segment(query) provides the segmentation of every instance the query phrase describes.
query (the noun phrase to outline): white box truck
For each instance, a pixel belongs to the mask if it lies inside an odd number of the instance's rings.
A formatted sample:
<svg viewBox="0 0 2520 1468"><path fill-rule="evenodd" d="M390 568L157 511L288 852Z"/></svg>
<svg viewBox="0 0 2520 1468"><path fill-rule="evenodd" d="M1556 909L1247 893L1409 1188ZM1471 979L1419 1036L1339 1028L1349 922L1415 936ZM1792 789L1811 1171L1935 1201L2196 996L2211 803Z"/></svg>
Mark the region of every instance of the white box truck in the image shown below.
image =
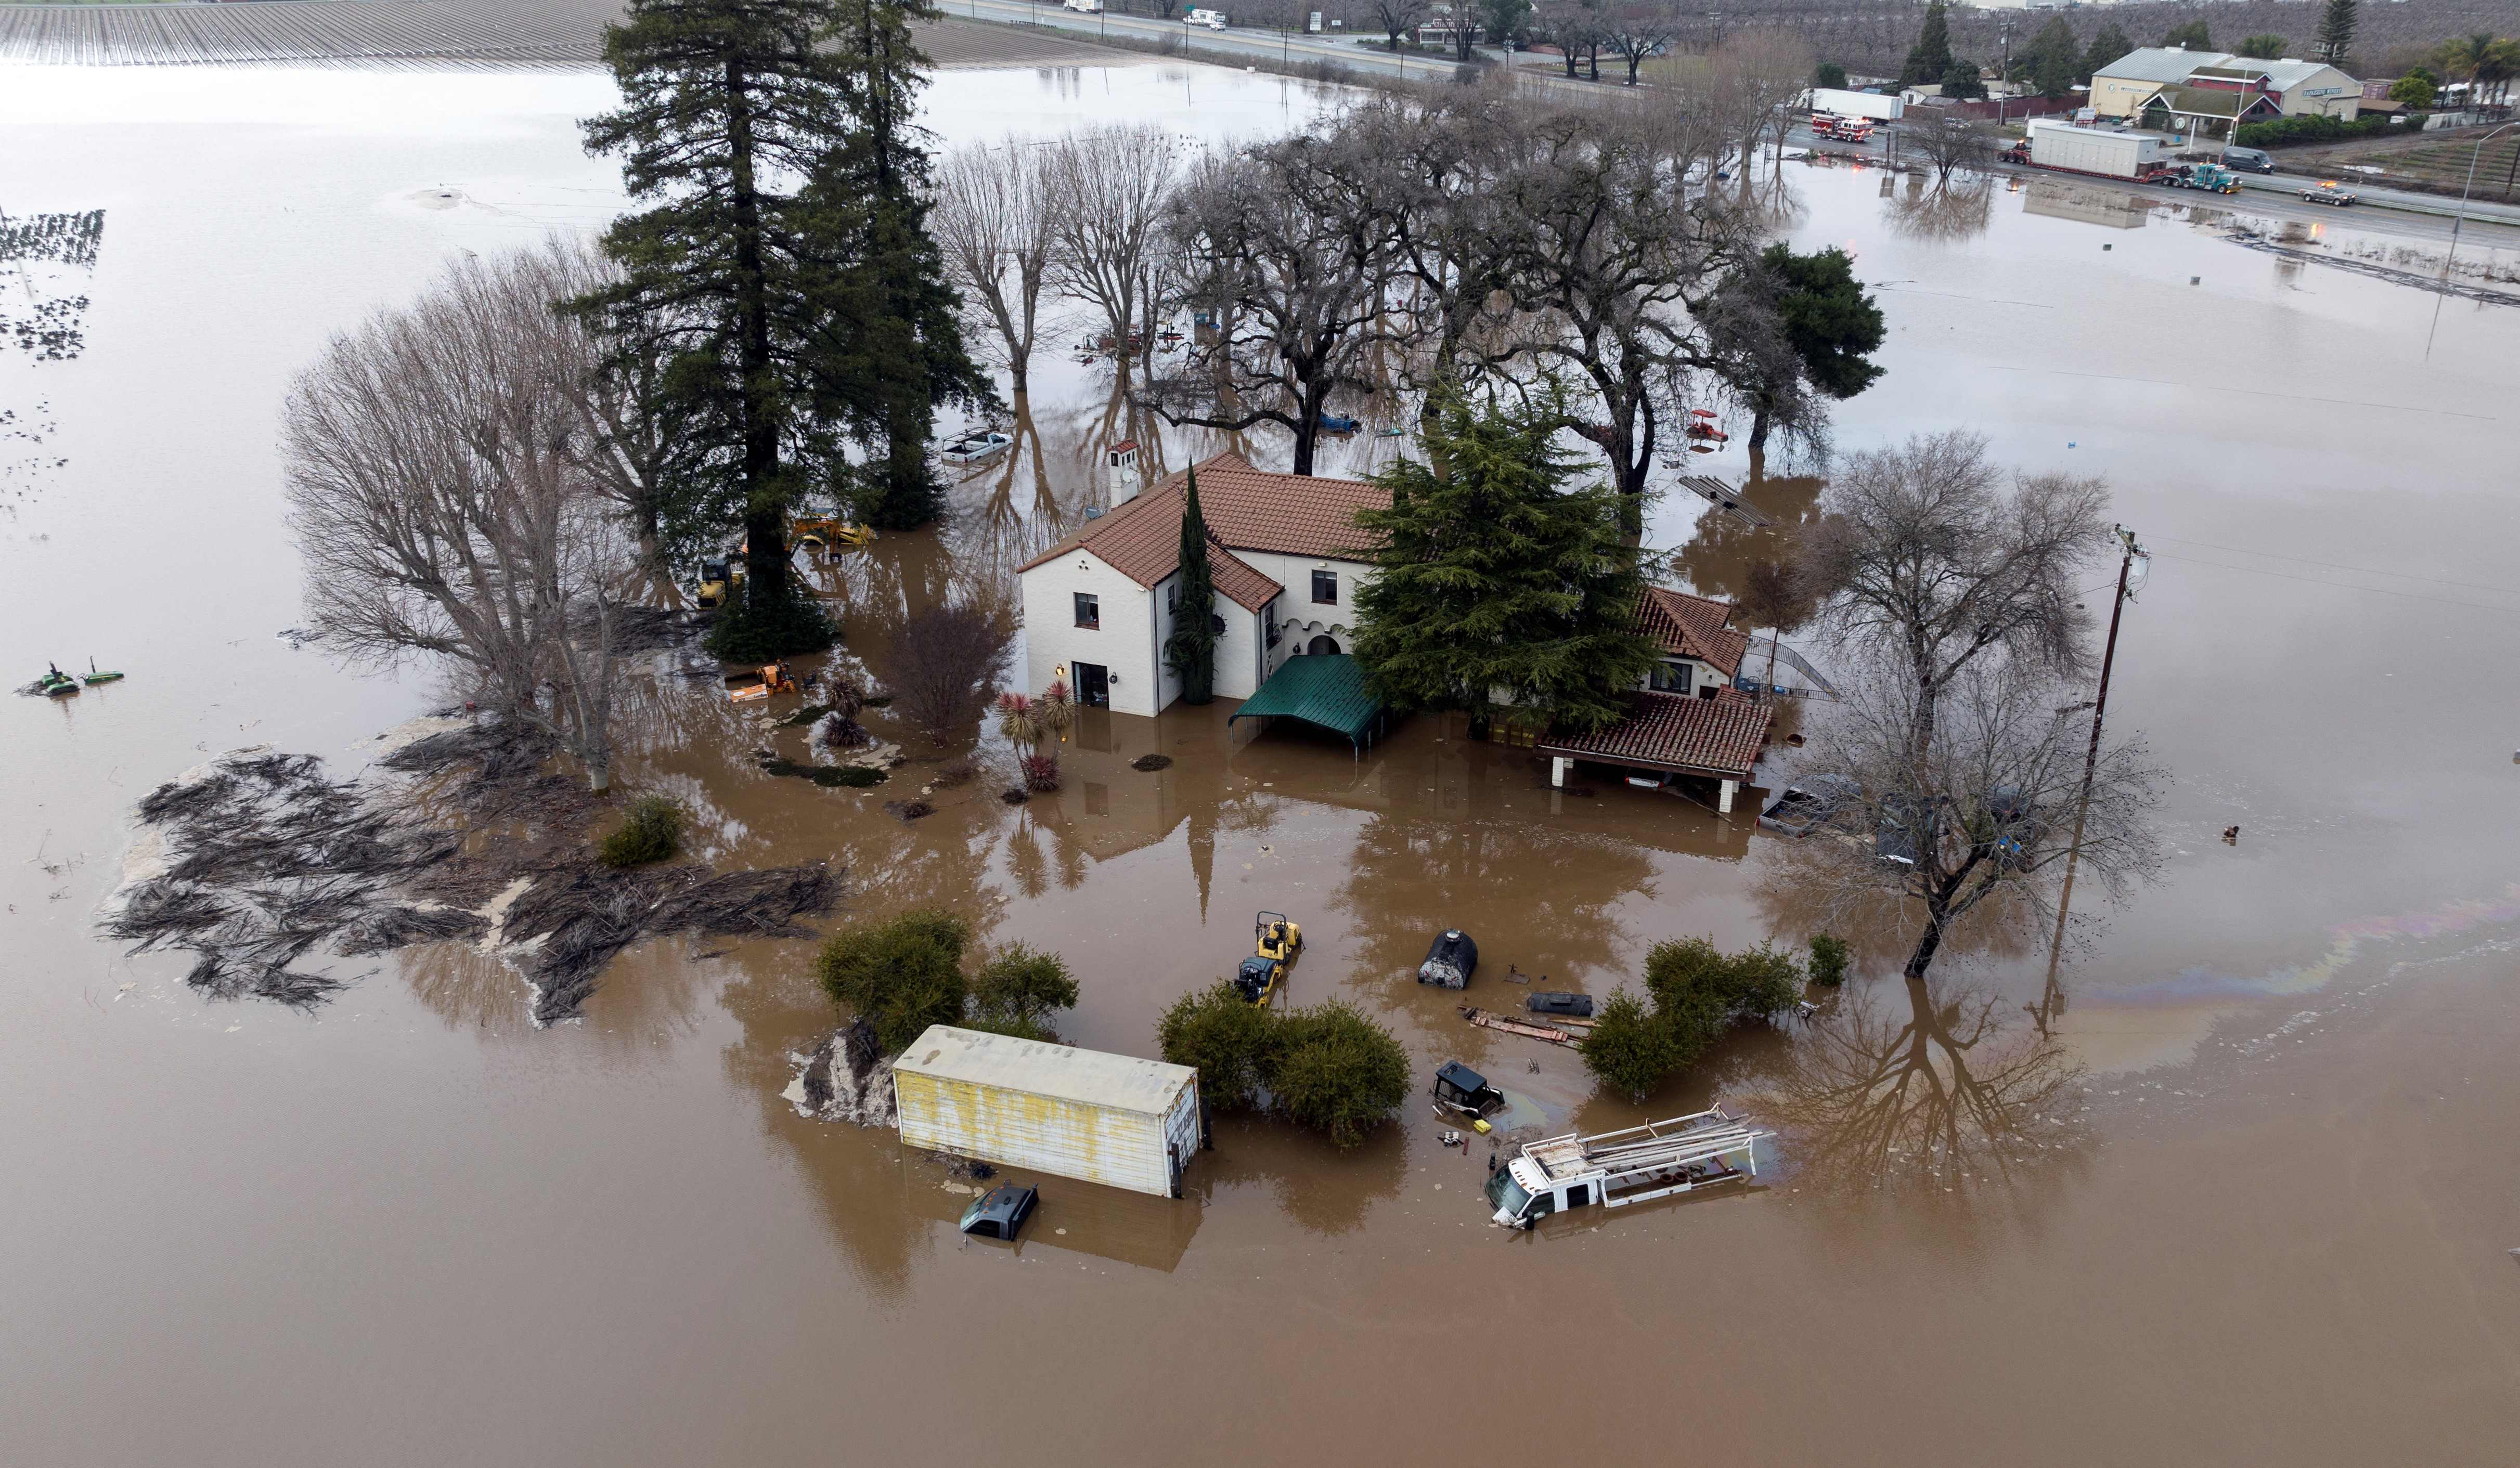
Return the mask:
<svg viewBox="0 0 2520 1468"><path fill-rule="evenodd" d="M1620 1207L1722 1183L1745 1181L1756 1176L1755 1143L1771 1134L1753 1131L1743 1120L1719 1108L1603 1134L1570 1134L1528 1143L1510 1161L1491 1173L1485 1189L1495 1224L1527 1230L1549 1216L1587 1206Z"/></svg>
<svg viewBox="0 0 2520 1468"><path fill-rule="evenodd" d="M1103 9L1102 0L1062 0L1062 8L1068 11L1090 14L1101 14Z"/></svg>
<svg viewBox="0 0 2520 1468"><path fill-rule="evenodd" d="M1899 96L1826 88L1815 88L1811 94L1811 110L1814 113L1844 117L1868 117L1879 122L1896 121L1903 115L1904 106Z"/></svg>
<svg viewBox="0 0 2520 1468"><path fill-rule="evenodd" d="M893 1079L899 1134L905 1144L1161 1196L1180 1197L1183 1173L1203 1139L1196 1071L1190 1067L934 1024L894 1062Z"/></svg>
<svg viewBox="0 0 2520 1468"><path fill-rule="evenodd" d="M1225 14L1211 9L1192 9L1185 14L1186 24L1221 31L1227 28L1228 19Z"/></svg>
<svg viewBox="0 0 2520 1468"><path fill-rule="evenodd" d="M2166 140L2154 134L2064 125L2040 119L2031 124L2029 134L2029 162L2039 167L2132 181L2142 181L2166 167Z"/></svg>

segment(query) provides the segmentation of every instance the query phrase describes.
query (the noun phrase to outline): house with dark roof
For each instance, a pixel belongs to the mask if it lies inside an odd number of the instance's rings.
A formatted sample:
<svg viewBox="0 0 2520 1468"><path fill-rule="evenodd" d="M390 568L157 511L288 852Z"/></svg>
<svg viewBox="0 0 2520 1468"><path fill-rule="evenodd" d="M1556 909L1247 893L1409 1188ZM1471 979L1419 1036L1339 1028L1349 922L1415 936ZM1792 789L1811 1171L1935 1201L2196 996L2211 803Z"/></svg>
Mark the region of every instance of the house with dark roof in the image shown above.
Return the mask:
<svg viewBox="0 0 2520 1468"><path fill-rule="evenodd" d="M1388 494L1362 480L1265 471L1229 452L1196 465L1215 603L1207 612L1218 622L1215 693L1224 698L1249 698L1290 656L1346 653L1352 648L1354 592L1372 572L1354 517L1361 509L1388 507ZM1114 508L1018 569L1027 649L1027 687L1038 690L1063 680L1087 705L1152 717L1179 697L1181 681L1163 662L1162 648L1180 616L1180 537L1188 475L1182 472Z"/></svg>

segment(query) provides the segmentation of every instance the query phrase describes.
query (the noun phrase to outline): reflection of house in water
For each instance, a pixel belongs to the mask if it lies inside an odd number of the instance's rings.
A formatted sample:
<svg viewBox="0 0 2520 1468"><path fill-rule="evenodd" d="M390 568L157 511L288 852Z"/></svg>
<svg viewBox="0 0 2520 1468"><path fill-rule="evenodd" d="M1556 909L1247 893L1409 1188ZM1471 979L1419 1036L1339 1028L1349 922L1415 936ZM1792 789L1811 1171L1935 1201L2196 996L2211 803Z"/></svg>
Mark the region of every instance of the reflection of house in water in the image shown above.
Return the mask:
<svg viewBox="0 0 2520 1468"><path fill-rule="evenodd" d="M2149 211L2145 200L2133 197L2041 180L2024 189L2023 212L2119 229L2142 228Z"/></svg>

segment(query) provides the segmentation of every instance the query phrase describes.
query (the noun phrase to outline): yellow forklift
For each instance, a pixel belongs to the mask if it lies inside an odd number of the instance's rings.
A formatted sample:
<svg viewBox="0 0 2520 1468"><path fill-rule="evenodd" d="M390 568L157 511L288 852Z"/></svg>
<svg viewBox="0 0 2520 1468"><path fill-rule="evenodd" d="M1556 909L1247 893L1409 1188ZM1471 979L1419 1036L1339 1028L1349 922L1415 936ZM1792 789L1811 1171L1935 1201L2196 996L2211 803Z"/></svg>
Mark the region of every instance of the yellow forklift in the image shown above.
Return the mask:
<svg viewBox="0 0 2520 1468"><path fill-rule="evenodd" d="M1282 913L1264 911L1258 913L1255 922L1255 955L1242 960L1234 980L1235 987L1248 1002L1257 1007L1266 1007L1282 985L1289 964L1302 948L1301 928Z"/></svg>
<svg viewBox="0 0 2520 1468"><path fill-rule="evenodd" d="M741 555L732 557L702 560L694 598L698 605L706 608L723 606L732 596L741 591L744 575Z"/></svg>

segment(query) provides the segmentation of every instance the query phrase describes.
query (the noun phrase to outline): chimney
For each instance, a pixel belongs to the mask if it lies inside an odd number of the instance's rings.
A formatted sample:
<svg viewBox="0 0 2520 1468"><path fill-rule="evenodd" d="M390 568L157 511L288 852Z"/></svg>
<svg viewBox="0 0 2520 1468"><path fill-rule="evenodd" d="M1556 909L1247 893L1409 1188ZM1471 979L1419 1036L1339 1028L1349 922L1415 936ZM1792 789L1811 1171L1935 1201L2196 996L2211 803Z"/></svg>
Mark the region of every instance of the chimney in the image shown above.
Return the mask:
<svg viewBox="0 0 2520 1468"><path fill-rule="evenodd" d="M1133 440L1124 440L1110 446L1106 453L1106 485L1108 502L1115 508L1136 497L1143 489L1139 445Z"/></svg>

